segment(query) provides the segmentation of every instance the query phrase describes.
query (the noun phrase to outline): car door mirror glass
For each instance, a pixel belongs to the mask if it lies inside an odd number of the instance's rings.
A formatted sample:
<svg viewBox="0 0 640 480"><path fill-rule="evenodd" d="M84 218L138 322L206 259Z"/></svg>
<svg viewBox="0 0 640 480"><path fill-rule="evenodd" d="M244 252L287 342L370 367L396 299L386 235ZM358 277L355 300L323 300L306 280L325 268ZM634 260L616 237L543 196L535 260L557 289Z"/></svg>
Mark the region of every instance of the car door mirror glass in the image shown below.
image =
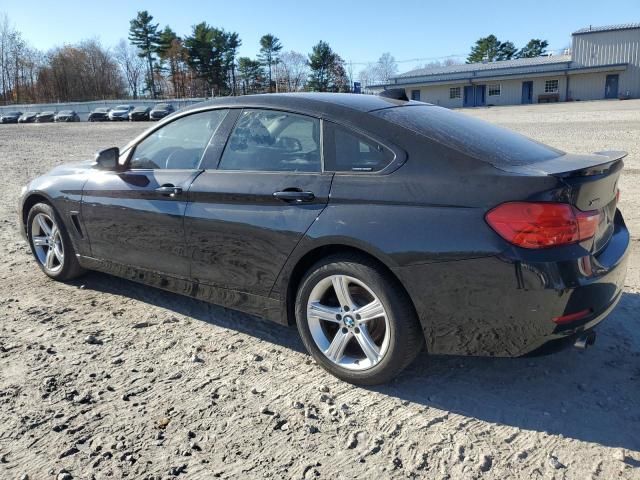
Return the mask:
<svg viewBox="0 0 640 480"><path fill-rule="evenodd" d="M95 158L97 167L104 170L116 170L118 166L118 162L120 154L118 146L102 150L96 154Z"/></svg>

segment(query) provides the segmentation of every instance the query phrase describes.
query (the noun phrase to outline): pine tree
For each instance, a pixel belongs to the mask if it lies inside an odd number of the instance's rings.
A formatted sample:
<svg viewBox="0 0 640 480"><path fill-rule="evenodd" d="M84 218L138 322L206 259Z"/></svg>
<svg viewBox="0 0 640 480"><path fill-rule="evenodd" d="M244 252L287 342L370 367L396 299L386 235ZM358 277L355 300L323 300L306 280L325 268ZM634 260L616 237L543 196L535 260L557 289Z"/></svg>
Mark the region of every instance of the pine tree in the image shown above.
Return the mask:
<svg viewBox="0 0 640 480"><path fill-rule="evenodd" d="M268 68L269 92L272 92L272 66L277 60L278 53L282 50L283 47L278 38L271 34L266 34L260 38L260 53L257 58Z"/></svg>
<svg viewBox="0 0 640 480"><path fill-rule="evenodd" d="M145 9L144 11L139 11L136 18L130 21L129 41L140 50L139 56L147 59L148 79L148 87L152 94L153 98L156 98L156 92L154 78L154 54L157 50L159 41L158 24L153 23L153 16L148 13Z"/></svg>
<svg viewBox="0 0 640 480"><path fill-rule="evenodd" d="M346 73L344 67L344 62L340 56L333 51L327 42L320 41L312 48L312 52L309 56L309 67L311 71L309 78L308 87L312 90L324 92L329 91L339 91L344 92L349 91L349 87Z"/></svg>
<svg viewBox="0 0 640 480"><path fill-rule="evenodd" d="M518 58L532 58L541 56L545 54L549 43L545 40L537 39L531 39L526 46L521 49L516 56Z"/></svg>

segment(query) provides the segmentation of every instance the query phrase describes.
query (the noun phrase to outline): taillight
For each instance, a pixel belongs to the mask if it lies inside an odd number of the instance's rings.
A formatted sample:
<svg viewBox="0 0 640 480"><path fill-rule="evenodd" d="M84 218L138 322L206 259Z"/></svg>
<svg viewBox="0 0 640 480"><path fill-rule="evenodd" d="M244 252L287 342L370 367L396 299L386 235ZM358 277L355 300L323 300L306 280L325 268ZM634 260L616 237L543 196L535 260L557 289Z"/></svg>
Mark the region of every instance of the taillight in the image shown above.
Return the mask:
<svg viewBox="0 0 640 480"><path fill-rule="evenodd" d="M499 235L509 242L520 247L534 249L565 245L582 241L590 238L595 235L599 222L599 211L591 211L583 212L566 203L508 202L500 205L489 211L486 215L486 221Z"/></svg>

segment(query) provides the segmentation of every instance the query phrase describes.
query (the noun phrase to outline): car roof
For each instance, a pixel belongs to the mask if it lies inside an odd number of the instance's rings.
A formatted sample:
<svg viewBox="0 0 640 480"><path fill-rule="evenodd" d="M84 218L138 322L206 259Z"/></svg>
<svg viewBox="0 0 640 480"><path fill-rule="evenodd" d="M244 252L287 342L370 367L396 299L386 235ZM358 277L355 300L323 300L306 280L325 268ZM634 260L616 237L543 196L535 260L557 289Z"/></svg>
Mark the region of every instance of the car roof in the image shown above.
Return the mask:
<svg viewBox="0 0 640 480"><path fill-rule="evenodd" d="M426 105L420 102L399 100L373 95L359 94L307 92L303 93L263 94L219 98L195 104L182 111L205 108L209 106L228 107L265 108L276 108L303 113L337 115L347 110L366 113L383 109L415 104Z"/></svg>

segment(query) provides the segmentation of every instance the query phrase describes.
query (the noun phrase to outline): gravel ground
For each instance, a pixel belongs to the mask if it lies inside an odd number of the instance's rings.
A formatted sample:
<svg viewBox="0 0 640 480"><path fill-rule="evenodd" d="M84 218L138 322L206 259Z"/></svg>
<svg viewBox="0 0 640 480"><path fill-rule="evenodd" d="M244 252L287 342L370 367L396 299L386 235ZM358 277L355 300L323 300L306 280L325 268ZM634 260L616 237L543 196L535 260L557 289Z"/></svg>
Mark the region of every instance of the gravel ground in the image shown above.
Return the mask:
<svg viewBox="0 0 640 480"><path fill-rule="evenodd" d="M0 165L4 174L0 206L0 479L170 478L280 478L597 479L640 478L640 142L640 100L479 109L466 112L502 125L574 153L621 148L630 152L622 183L622 207L633 235L633 250L624 298L608 320L600 327L597 345L585 352L568 350L549 357L512 359L421 357L391 385L367 389L347 385L324 373L304 352L296 331L228 310L94 272L69 285L50 281L40 272L16 232L15 204L22 184L60 163L85 158L100 147L123 144L146 126L135 124L18 125L0 127Z"/></svg>

